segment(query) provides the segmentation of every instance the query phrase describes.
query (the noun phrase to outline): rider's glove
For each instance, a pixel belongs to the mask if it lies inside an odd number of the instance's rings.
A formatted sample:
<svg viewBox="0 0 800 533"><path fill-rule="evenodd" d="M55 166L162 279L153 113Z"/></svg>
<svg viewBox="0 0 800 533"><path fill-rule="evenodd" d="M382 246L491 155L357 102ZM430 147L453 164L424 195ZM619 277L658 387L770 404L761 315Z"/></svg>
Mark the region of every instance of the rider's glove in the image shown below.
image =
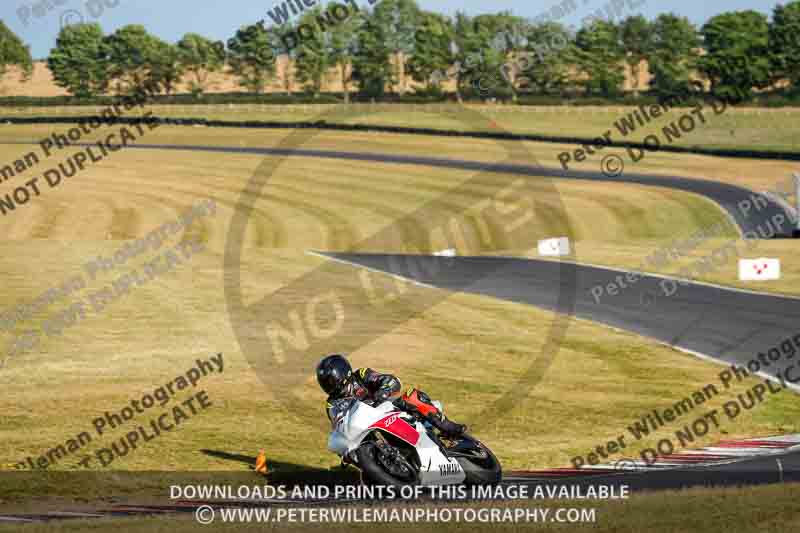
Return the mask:
<svg viewBox="0 0 800 533"><path fill-rule="evenodd" d="M390 395L389 393L383 392L377 392L374 396L374 403L377 405L382 403L388 400Z"/></svg>
<svg viewBox="0 0 800 533"><path fill-rule="evenodd" d="M396 408L409 413L413 414L418 412L415 406L405 401L401 396L399 396L389 399Z"/></svg>

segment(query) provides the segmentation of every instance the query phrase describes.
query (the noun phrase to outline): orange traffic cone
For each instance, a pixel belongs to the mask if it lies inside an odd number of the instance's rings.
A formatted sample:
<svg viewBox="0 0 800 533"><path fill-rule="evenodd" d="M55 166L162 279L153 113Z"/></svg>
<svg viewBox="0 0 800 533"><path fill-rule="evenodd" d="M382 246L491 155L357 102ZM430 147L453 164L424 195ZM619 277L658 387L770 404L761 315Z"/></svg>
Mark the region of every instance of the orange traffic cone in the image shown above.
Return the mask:
<svg viewBox="0 0 800 533"><path fill-rule="evenodd" d="M268 474L267 459L264 450L260 450L260 451L256 459L255 466L255 471L262 474Z"/></svg>

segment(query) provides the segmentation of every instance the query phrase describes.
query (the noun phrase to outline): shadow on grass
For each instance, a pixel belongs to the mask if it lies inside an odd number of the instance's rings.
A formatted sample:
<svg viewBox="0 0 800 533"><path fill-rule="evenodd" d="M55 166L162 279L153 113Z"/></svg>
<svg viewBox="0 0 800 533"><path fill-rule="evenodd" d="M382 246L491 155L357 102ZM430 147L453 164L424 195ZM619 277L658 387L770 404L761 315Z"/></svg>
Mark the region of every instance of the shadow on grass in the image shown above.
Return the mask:
<svg viewBox="0 0 800 533"><path fill-rule="evenodd" d="M327 469L278 461L273 461L267 458L268 472L265 477L270 483L291 486L361 484L360 472L354 468L339 468ZM202 449L201 453L219 459L246 464L250 469L254 469L256 456L217 450Z"/></svg>

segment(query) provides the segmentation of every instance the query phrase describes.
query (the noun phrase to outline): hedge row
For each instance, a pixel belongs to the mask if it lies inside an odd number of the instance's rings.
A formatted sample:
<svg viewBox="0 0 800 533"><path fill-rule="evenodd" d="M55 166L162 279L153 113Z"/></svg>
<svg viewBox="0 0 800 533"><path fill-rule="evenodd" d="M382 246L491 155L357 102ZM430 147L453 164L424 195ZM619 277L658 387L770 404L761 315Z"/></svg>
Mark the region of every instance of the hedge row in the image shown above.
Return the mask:
<svg viewBox="0 0 800 533"><path fill-rule="evenodd" d="M344 103L344 95L340 93L326 93L317 97L307 94L263 94L235 92L231 93L207 94L199 98L191 94L160 95L150 96L149 100L154 104L163 105L196 105L251 104L278 105L339 104ZM650 104L659 102L657 97L647 94L637 97L626 95L615 98L588 97L578 94L566 95L519 95L515 105L556 106L570 105L575 106L612 106ZM0 107L45 107L83 105L102 106L119 102L120 96L100 96L92 98L78 98L71 96L41 97L8 96L0 98ZM457 101L454 93L439 95L423 95L417 94L403 95L389 94L377 100L357 95L351 95L351 101L360 103L367 102L417 104L451 102ZM779 107L800 106L800 94L778 92L756 96L747 106ZM477 94L467 94L464 99L469 102L480 102L485 101ZM698 99L705 99L704 95L698 95ZM509 99L503 103L512 103Z"/></svg>

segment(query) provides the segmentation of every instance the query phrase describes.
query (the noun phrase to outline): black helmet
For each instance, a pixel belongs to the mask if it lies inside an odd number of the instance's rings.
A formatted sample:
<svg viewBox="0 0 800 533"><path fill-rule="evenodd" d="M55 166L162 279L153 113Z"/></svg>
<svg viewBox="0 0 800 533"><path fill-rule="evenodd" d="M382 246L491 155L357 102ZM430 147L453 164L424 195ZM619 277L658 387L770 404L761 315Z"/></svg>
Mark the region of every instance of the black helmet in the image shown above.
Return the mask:
<svg viewBox="0 0 800 533"><path fill-rule="evenodd" d="M332 354L323 358L318 365L316 371L317 379L320 386L327 394L332 395L340 393L352 371L351 365L343 355L339 354Z"/></svg>

